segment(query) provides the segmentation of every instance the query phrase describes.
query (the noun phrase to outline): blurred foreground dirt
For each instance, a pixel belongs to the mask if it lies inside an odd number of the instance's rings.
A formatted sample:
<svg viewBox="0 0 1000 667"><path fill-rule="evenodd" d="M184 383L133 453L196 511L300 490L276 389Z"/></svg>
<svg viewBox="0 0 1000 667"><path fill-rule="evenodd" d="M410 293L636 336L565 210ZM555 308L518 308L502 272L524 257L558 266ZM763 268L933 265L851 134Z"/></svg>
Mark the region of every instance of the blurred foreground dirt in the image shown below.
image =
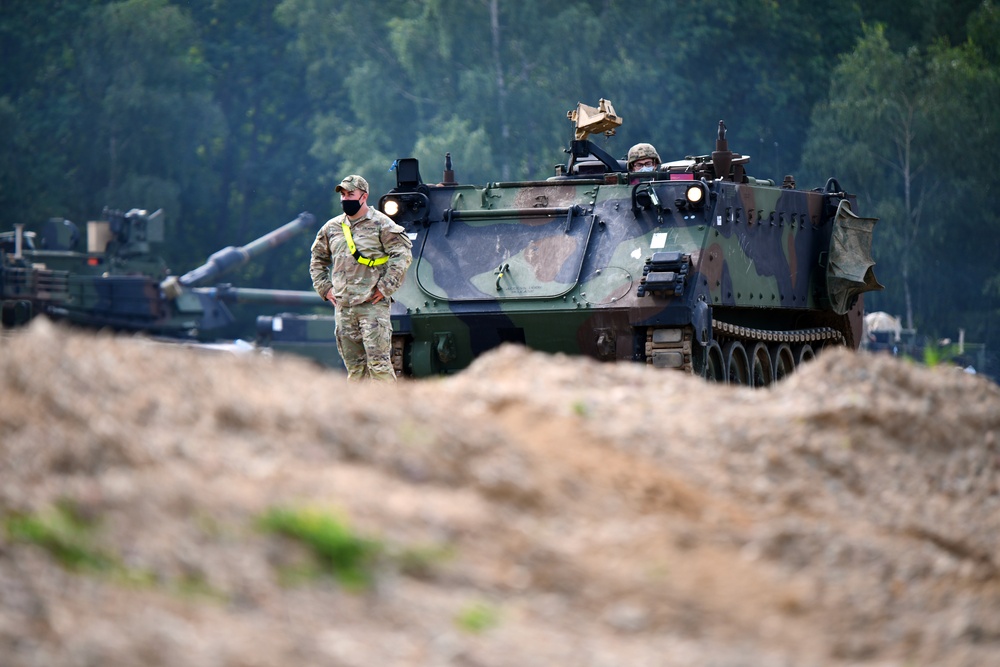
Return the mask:
<svg viewBox="0 0 1000 667"><path fill-rule="evenodd" d="M681 375L501 347L455 377L385 386L347 384L343 377L294 359L212 354L134 339L72 333L38 320L30 329L0 342L0 517L41 516L62 502L93 523L94 546L121 563L115 572L65 568L49 550L0 528L0 664L7 666L197 666L372 665L553 666L990 665L1000 653L1000 391L994 383L950 369L916 367L891 358L830 351L770 391L717 387ZM354 530L396 550L443 554L413 567L385 557L367 590L349 591L330 576L291 582L281 573L308 556L300 544L259 530L258 517L275 507L320 509L346 518Z"/></svg>

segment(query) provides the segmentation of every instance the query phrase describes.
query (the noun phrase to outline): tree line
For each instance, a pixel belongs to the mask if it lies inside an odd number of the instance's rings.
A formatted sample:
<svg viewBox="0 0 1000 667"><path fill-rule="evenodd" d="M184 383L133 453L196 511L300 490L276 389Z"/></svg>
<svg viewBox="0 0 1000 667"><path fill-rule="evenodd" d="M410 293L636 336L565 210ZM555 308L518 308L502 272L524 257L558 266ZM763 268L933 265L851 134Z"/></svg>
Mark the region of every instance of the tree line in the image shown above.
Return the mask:
<svg viewBox="0 0 1000 667"><path fill-rule="evenodd" d="M999 342L1000 272L989 251L1000 228L992 157L1000 154L1000 12L992 0L866 0L832 3L719 0L708 4L685 0L384 0L364 6L339 0L0 0L0 227L61 216L79 222L97 217L103 207L165 209L170 237L162 252L176 273L191 269L220 247L248 242L308 209L324 220L335 209L332 186L348 173L365 174L376 196L394 185L390 166L397 157L419 157L424 180L437 181L448 151L460 182L543 178L551 175L573 133L566 111L609 98L625 121L615 137L600 140L605 150L622 157L633 142L651 141L665 160L712 152L718 119L726 120L732 149L751 156L750 173L775 180L793 172L800 186L820 188L831 175L860 198L863 213L880 217L875 234L876 274L888 289L868 297L868 310L885 310L932 336L955 336L958 329L995 349ZM233 280L243 284L308 290L307 241L259 259Z"/></svg>

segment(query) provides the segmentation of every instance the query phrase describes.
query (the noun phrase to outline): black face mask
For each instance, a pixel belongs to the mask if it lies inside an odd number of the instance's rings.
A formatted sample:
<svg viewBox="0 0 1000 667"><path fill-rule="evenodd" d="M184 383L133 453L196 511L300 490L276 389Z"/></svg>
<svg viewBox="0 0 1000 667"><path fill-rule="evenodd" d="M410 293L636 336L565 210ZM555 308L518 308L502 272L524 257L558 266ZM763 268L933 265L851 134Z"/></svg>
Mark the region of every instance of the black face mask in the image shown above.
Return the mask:
<svg viewBox="0 0 1000 667"><path fill-rule="evenodd" d="M347 215L352 217L360 211L362 204L361 200L353 200L345 199L341 201L343 210Z"/></svg>

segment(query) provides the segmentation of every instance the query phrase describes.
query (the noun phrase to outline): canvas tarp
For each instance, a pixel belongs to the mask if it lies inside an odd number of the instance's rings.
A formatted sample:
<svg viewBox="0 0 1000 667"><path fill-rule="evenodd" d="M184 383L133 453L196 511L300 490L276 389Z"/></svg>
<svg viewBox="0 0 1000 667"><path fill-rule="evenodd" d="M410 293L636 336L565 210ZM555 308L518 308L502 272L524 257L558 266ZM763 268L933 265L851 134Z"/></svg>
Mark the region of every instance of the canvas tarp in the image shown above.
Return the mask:
<svg viewBox="0 0 1000 667"><path fill-rule="evenodd" d="M848 202L844 200L839 205L832 234L826 275L828 295L831 307L837 314L846 314L853 303L855 296L868 291L875 291L885 289L877 280L873 272L874 262L871 252L873 228L878 218L863 218L854 214Z"/></svg>

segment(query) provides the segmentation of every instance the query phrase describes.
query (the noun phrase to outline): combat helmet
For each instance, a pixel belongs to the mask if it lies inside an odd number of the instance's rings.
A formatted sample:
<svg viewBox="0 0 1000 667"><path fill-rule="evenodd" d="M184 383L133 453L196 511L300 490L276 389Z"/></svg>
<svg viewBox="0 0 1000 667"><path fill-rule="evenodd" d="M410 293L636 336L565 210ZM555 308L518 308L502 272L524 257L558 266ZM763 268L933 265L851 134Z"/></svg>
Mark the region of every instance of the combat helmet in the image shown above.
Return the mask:
<svg viewBox="0 0 1000 667"><path fill-rule="evenodd" d="M658 164L662 161L655 148L650 143L638 143L630 148L627 157L627 167L631 172L634 162L646 158L654 158Z"/></svg>

